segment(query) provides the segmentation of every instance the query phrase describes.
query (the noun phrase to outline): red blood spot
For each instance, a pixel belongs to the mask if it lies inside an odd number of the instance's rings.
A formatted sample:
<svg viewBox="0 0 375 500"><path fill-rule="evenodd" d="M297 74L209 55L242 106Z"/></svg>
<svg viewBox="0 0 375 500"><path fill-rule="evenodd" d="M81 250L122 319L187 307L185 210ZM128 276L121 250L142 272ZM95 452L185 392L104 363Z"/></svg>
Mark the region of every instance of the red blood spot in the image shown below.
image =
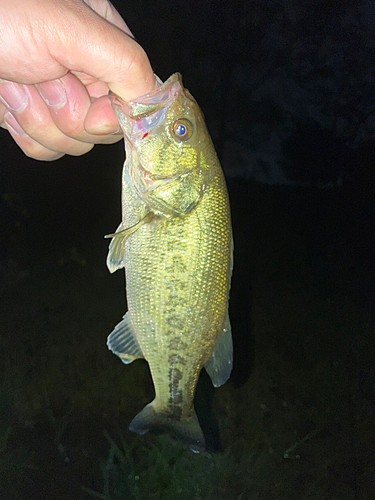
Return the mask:
<svg viewBox="0 0 375 500"><path fill-rule="evenodd" d="M142 138L142 140L148 136L150 134L148 132L144 134Z"/></svg>

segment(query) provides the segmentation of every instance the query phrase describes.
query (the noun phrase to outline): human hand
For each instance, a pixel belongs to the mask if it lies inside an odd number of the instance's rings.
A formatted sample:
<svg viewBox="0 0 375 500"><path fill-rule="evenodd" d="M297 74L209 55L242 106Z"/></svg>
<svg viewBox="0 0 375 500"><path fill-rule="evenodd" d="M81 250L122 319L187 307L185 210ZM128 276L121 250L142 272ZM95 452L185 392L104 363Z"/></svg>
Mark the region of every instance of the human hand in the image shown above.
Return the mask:
<svg viewBox="0 0 375 500"><path fill-rule="evenodd" d="M0 0L0 31L1 35L0 54L0 126L6 129L26 155L39 160L54 160L66 154L81 155L89 151L96 143L114 143L123 137L107 95L110 89L126 101L153 90L156 85L155 78L148 59L143 49L134 41L127 26L113 6L106 0L14 0Z"/></svg>

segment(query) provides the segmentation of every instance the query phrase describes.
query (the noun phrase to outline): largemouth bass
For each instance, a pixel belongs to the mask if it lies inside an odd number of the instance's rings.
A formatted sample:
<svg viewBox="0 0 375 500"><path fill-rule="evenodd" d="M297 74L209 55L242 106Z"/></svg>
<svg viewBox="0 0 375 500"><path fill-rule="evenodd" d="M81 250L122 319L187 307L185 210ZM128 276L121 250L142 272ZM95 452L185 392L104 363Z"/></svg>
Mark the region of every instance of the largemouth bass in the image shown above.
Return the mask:
<svg viewBox="0 0 375 500"><path fill-rule="evenodd" d="M232 367L232 340L228 306L233 251L229 201L224 176L198 104L182 84L181 77L177 72L153 92L129 102L122 101L118 96L110 95L113 107L124 133L126 154L122 180L122 221L111 241L107 262L110 273L125 267L128 311L109 336L107 346L126 364L143 357L148 361L155 389L155 398L131 421L130 430L141 435L151 430L168 432L188 444L197 453L205 448L204 437L194 409L194 393L201 368L205 367L216 387L221 385L229 378Z"/></svg>

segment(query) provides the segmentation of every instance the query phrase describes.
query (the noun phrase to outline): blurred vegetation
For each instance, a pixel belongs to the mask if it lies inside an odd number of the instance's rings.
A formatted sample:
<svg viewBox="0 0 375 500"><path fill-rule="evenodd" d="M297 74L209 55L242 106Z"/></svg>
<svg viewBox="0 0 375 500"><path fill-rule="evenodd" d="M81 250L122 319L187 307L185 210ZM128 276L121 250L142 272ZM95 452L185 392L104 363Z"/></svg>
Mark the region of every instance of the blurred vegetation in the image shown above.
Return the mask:
<svg viewBox="0 0 375 500"><path fill-rule="evenodd" d="M96 497L105 500L120 500L125 498L140 499L149 498L150 500L162 498L168 500L172 500L178 497L200 499L220 498L225 492L225 479L233 466L229 457L224 455L210 455L206 453L194 456L190 451L183 448L166 436L152 437L147 446L137 440L130 446L123 437L118 445L106 432L106 437L110 444L110 449L107 459L102 466L102 473L104 481L103 493L93 492L86 488L82 488Z"/></svg>
<svg viewBox="0 0 375 500"><path fill-rule="evenodd" d="M230 181L236 253L231 302L235 350L234 372L229 382L215 391L200 380L195 404L210 446L206 454L196 455L167 436L149 435L135 436L126 429L133 416L154 397L147 363L140 360L126 367L105 348L106 337L125 310L122 275L109 275L104 265L106 245L94 247L80 235L66 241L64 230L44 248L43 239L22 244L23 235L15 248L10 272L4 272L2 292L1 383L0 494L5 499L103 500L189 498L193 499L332 500L373 499L373 454L375 383L372 360L374 350L373 275L371 264L371 241L365 237L371 224L364 206L352 212L351 192L288 188L264 187L242 181ZM101 235L100 222L89 231Z"/></svg>

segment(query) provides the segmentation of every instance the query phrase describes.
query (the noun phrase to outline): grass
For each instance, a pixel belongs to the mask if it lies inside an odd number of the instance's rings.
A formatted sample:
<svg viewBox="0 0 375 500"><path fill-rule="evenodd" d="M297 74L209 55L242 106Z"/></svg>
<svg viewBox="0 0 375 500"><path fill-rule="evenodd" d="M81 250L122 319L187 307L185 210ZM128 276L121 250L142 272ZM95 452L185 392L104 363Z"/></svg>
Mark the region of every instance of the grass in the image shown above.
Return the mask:
<svg viewBox="0 0 375 500"><path fill-rule="evenodd" d="M161 436L151 439L147 446L135 440L131 448L124 438L120 438L119 443L115 442L106 431L106 437L110 445L110 449L107 459L102 466L102 472L104 483L103 493L94 492L86 488L84 490L103 500L114 500L128 498L139 500L145 498L152 500L162 498L169 500L175 499L176 495L182 498L207 499L220 497L223 489L222 484L224 480L223 473L227 475L231 466L228 457L224 455L211 455L207 453L200 455L194 455L166 436Z"/></svg>
<svg viewBox="0 0 375 500"><path fill-rule="evenodd" d="M212 434L210 454L195 455L167 436L150 435L135 436L126 429L131 419L154 397L147 364L140 360L126 367L105 348L106 337L125 311L122 275L109 276L104 266L105 246L93 251L82 240L65 242L64 236L46 252L42 242L34 241L27 247L21 239L6 267L7 286L2 287L2 334L0 338L0 496L6 500L64 500L173 499L178 498L232 500L372 500L374 488L373 452L375 387L372 364L374 317L370 299L372 272L367 259L367 240L362 236L358 225L340 192L324 193L312 190L258 187L241 183L231 183L236 259L231 301L235 349L234 374L228 383L214 391L202 380L197 392L198 417L204 422L206 435ZM354 242L349 249L346 243L349 234Z"/></svg>

